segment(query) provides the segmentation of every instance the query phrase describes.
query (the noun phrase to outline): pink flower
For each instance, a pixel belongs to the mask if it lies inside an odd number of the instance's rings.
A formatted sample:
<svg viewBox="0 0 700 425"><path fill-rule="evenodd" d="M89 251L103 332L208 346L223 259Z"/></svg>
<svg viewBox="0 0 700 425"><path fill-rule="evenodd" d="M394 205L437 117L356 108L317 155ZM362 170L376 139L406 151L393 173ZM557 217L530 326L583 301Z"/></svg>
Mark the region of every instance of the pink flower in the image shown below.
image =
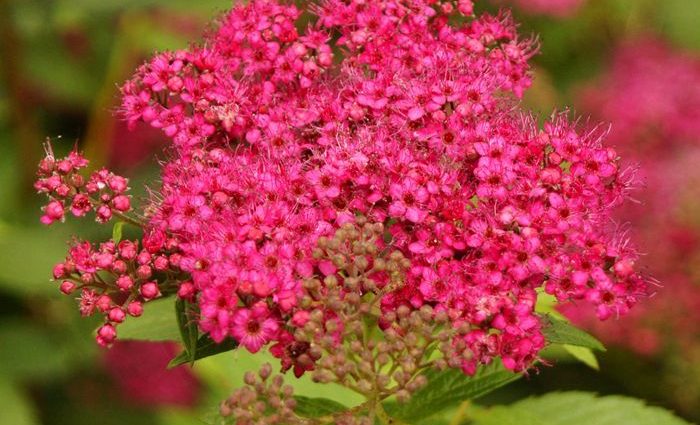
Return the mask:
<svg viewBox="0 0 700 425"><path fill-rule="evenodd" d="M614 151L604 146L601 133L582 132L563 115L553 115L543 127L516 101L531 84L529 59L535 52L534 42L517 38L516 25L507 14L473 16L472 1L437 4L432 0L369 2L361 0L325 0L307 10L319 18L304 31L298 31L301 9L271 0L255 0L238 5L220 19L201 45L155 57L122 86L122 112L129 124L140 120L161 131L172 142L161 170L161 183L145 206L143 250L134 242L98 247L78 245L56 273L60 279L83 282L85 313L114 311L158 297L162 275L180 279L178 294L196 305L200 330L218 343L231 336L252 353L269 344L284 367L300 374L314 367L316 349L293 337L309 313L308 301L322 305L324 298L312 282L331 282L347 258L324 258L323 246L346 225L365 220L386 226L376 248L400 252L406 258L408 273L402 286L380 293L383 314L399 309L417 310L426 305L448 314L451 325L472 330L453 341L474 354L462 367L468 373L500 356L508 368L520 371L532 365L545 343L533 305L541 288L563 301L589 299L602 318L628 310L644 292L645 280L628 265L638 254L607 226L613 209L626 199L632 182ZM75 193L88 194L101 222L130 209L127 182L102 169L82 181L76 171L83 163L49 156L40 164L36 188L63 207ZM390 276L376 272L377 285L386 289ZM46 221L63 215L57 210ZM343 52L331 61L332 52Z"/></svg>
<svg viewBox="0 0 700 425"><path fill-rule="evenodd" d="M231 326L231 333L238 341L242 345L247 348L250 352L254 353L260 350L260 348L275 337L279 329L278 321L270 316L269 308L262 304L258 304L250 308L240 308L235 312Z"/></svg>
<svg viewBox="0 0 700 425"><path fill-rule="evenodd" d="M306 173L306 176L316 192L316 196L320 199L328 198L331 199L338 197L340 195L339 178L335 171L328 167L323 168L325 169L313 169Z"/></svg>
<svg viewBox="0 0 700 425"><path fill-rule="evenodd" d="M392 201L388 210L389 214L395 217L404 217L414 223L421 223L428 215L427 207L426 205L429 199L429 194L427 190L419 185L412 179L408 178L399 183L391 184L389 191Z"/></svg>

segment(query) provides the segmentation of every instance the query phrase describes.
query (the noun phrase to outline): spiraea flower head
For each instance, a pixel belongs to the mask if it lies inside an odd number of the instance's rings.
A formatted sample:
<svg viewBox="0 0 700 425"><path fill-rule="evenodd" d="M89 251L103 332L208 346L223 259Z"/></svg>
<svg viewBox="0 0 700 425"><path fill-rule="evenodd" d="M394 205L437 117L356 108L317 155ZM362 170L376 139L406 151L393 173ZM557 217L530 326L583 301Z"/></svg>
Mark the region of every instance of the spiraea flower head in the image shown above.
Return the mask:
<svg viewBox="0 0 700 425"><path fill-rule="evenodd" d="M500 357L506 368L520 372L531 366L546 343L535 307L541 290L562 301L588 299L601 319L625 313L646 290L641 276L623 265L634 263L635 250L619 243L609 223L611 210L625 200L632 182L614 150L602 144L602 133L580 133L564 114L552 116L542 128L516 101L531 84L528 60L537 50L532 40L519 39L509 14L474 16L471 1L402 0L362 1L323 0L301 10L290 2L253 0L226 13L202 43L182 51L159 53L122 86L122 115L131 124L143 123L162 130L172 143L145 216L146 237L126 258L121 247L95 249L83 244L69 257L59 278L81 278L89 283L96 268L112 270L117 279L113 289L140 303L172 291L196 305L198 328L217 343L232 338L253 353L266 347L298 376L309 371L318 382L341 382L363 393L377 386L405 399L423 383L421 360L432 347L445 354L439 366L460 368L468 374ZM258 405L255 394L240 393L223 409L253 419ZM372 317L387 339L363 348L362 318ZM390 357L403 359L390 374L378 378L370 365L386 363ZM166 270L170 283L151 285L153 270ZM102 292L88 289L84 310L89 313ZM142 251L149 269L130 274ZM345 350L362 351L361 361L353 363ZM96 266L95 256L104 252L113 256ZM286 392L274 380L274 393ZM173 278L182 285L172 290Z"/></svg>

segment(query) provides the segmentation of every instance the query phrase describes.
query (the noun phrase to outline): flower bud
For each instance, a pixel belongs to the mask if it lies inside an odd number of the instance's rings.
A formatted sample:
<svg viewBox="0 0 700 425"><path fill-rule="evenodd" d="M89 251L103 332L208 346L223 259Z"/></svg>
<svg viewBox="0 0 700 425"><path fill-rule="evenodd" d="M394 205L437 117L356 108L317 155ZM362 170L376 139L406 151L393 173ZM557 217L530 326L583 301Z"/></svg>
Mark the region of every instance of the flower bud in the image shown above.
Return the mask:
<svg viewBox="0 0 700 425"><path fill-rule="evenodd" d="M63 219L64 215L64 208L62 203L58 201L54 200L54 201L49 202L46 206L44 211L46 216L53 221L57 221Z"/></svg>
<svg viewBox="0 0 700 425"><path fill-rule="evenodd" d="M138 267L136 271L136 275L141 279L147 279L151 277L152 275L152 270L150 266L146 265L142 265Z"/></svg>
<svg viewBox="0 0 700 425"><path fill-rule="evenodd" d="M109 312L108 316L109 320L116 323L120 323L123 322L126 316L125 312L120 308L118 307L113 307Z"/></svg>
<svg viewBox="0 0 700 425"><path fill-rule="evenodd" d="M106 205L102 205L97 209L96 214L96 220L101 223L104 223L110 220L112 216L112 212L109 206Z"/></svg>
<svg viewBox="0 0 700 425"><path fill-rule="evenodd" d="M147 282L141 286L140 291L141 295L147 300L155 298L159 296L160 292L158 286L156 282Z"/></svg>
<svg viewBox="0 0 700 425"><path fill-rule="evenodd" d="M116 330L112 324L107 323L98 329L97 334L97 341L100 345L105 346L110 345L116 338Z"/></svg>
<svg viewBox="0 0 700 425"><path fill-rule="evenodd" d="M113 175L108 178L108 185L111 190L116 193L121 193L127 190L128 186L128 180L121 176Z"/></svg>
<svg viewBox="0 0 700 425"><path fill-rule="evenodd" d="M132 301L127 307L127 312L130 316L134 317L138 317L142 315L143 311L143 307L141 302L136 301Z"/></svg>
<svg viewBox="0 0 700 425"><path fill-rule="evenodd" d="M130 210L131 206L129 197L125 195L118 195L112 199L111 203L114 209L121 212L125 212Z"/></svg>
<svg viewBox="0 0 700 425"><path fill-rule="evenodd" d="M179 298L192 301L196 293L196 289L194 284L190 280L185 282L181 283L178 289L177 294Z"/></svg>
<svg viewBox="0 0 700 425"><path fill-rule="evenodd" d="M112 306L112 302L111 298L107 295L101 295L97 300L95 304L99 311L103 312L103 313L109 310Z"/></svg>
<svg viewBox="0 0 700 425"><path fill-rule="evenodd" d="M68 295L72 293L77 287L77 285L73 282L66 280L61 283L60 287L60 291L65 294Z"/></svg>
<svg viewBox="0 0 700 425"><path fill-rule="evenodd" d="M133 287L134 283L132 278L128 275L122 275L116 280L116 284L119 289L123 291L128 291Z"/></svg>

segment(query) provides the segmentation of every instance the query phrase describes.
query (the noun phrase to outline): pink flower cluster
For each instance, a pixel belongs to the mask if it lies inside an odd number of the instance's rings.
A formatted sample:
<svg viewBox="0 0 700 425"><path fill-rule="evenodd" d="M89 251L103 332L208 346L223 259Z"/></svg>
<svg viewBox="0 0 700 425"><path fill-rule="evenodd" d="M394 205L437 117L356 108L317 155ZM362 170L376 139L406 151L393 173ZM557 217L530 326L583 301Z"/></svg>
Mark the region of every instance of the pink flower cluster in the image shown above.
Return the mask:
<svg viewBox="0 0 700 425"><path fill-rule="evenodd" d="M69 295L80 289L80 311L83 316L89 316L97 312L104 314L105 324L98 329L96 338L98 343L105 346L109 345L116 339L116 326L121 323L129 316L138 317L143 313L143 303L161 296L162 291L178 290L178 294L184 297L192 295L186 292L187 282L179 282L179 287L172 288L172 280L179 270L177 266L180 260L180 255L177 251L177 243L174 239L167 240L162 233L155 231L143 238L144 247L140 250L138 241L123 240L117 243L110 241L102 243L96 248L88 242L74 242L65 261L54 266L53 278L61 282L60 289L64 294Z"/></svg>
<svg viewBox="0 0 700 425"><path fill-rule="evenodd" d="M428 307L465 331L454 344L470 352L461 366L468 373L500 356L507 368L520 371L530 366L546 343L535 307L540 289L562 301L588 299L601 319L625 313L645 291L645 284L634 268L636 253L617 236L609 224L611 210L625 199L632 177L618 165L618 157L595 133L579 134L564 116L554 116L543 128L514 101L530 86L528 60L535 51L532 41L518 39L512 19L503 14L474 16L471 1L403 0L361 1L325 0L308 8L305 15L293 5L267 0L254 0L227 13L203 44L186 50L159 54L144 66L122 87L124 117L132 126L141 121L161 130L173 141L169 160L163 165L161 185L148 208L148 235L161 234L178 248L178 267L192 278L180 286L179 293L198 304L200 329L218 342L231 335L253 353L272 343L272 353L286 360L309 350L307 342L295 340L295 330L309 322L304 282L335 275L340 265L315 255L315 248L344 225L359 220L384 224L386 244L411 264L399 289L382 288L381 309L385 314ZM311 23L299 33L300 21Z"/></svg>
<svg viewBox="0 0 700 425"><path fill-rule="evenodd" d="M622 209L619 216L639 230L634 235L648 250L641 263L662 283L655 296L633 313L619 322L600 324L581 307L568 306L564 311L573 320L588 327L610 344L619 344L644 355L658 355L667 350L690 353L690 347L697 345L700 319L700 288L694 260L700 258L700 223L696 220L700 213L697 202L700 197L700 175L696 166L700 158L700 59L671 48L664 43L653 39L626 40L614 53L610 71L582 91L582 106L597 118L610 121L612 125L610 136L630 160L639 162L641 174L647 188L640 198L641 204Z"/></svg>
<svg viewBox="0 0 700 425"><path fill-rule="evenodd" d="M50 201L43 209L44 213L41 218L42 223L48 225L56 221L63 221L67 208L76 217L82 217L91 211L95 211L97 222L104 223L109 221L115 213L119 214L131 210L131 204L130 197L124 193L128 190L128 180L121 176L116 175L104 169L94 172L87 178L80 173L81 169L87 167L88 161L74 150L65 158L58 160L54 157L51 147L47 144L47 156L40 162L38 170L38 179L34 186L37 191L48 195Z"/></svg>

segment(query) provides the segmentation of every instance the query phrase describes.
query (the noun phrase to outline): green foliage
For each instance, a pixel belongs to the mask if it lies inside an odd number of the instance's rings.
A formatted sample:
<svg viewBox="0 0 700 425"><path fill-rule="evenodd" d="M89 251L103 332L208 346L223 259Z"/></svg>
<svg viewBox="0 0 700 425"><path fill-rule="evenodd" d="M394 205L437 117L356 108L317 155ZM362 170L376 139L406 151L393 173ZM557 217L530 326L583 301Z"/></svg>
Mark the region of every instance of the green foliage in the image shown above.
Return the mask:
<svg viewBox="0 0 700 425"><path fill-rule="evenodd" d="M196 320L196 312L193 305L187 301L178 298L175 303L177 322L180 334L181 341L184 346L184 350L169 362L168 368L175 367L187 363L193 364L197 360L231 350L235 349L239 344L231 338L228 338L218 344L207 335L199 336L198 328Z"/></svg>
<svg viewBox="0 0 700 425"><path fill-rule="evenodd" d="M295 396L296 403L295 412L300 416L307 418L317 418L346 410L349 408L336 401L324 398L313 398L302 396Z"/></svg>
<svg viewBox="0 0 700 425"><path fill-rule="evenodd" d="M603 345L590 340L591 336L570 325L567 319L557 311L556 307L558 303L555 297L542 291L538 296L536 311L544 316L543 320L546 326L544 331L546 335L554 336L554 340L548 337L549 342L561 347L560 351L549 349L546 358L563 359L571 357L598 371L600 366L592 348L599 350ZM565 339L570 338L570 334L577 334L576 339L580 343L568 342L561 342ZM597 346L593 347L582 346L580 341L582 336L585 343ZM578 335L581 331L585 336Z"/></svg>
<svg viewBox="0 0 700 425"><path fill-rule="evenodd" d="M198 360L211 356L236 349L238 347L238 343L233 338L228 338L218 344L207 335L203 335L197 340L195 344L188 349L183 349L183 351L170 361L167 368L172 368L184 364L189 363L191 364Z"/></svg>
<svg viewBox="0 0 700 425"><path fill-rule="evenodd" d="M545 325L542 330L543 333L548 342L552 343L572 345L600 351L607 351L602 343L589 334L573 326L567 322L556 318L551 315L544 315L543 320Z"/></svg>
<svg viewBox="0 0 700 425"><path fill-rule="evenodd" d="M595 370L599 370L599 364L597 359L593 351L589 348L574 345L564 344L562 347L574 358L578 360L591 368Z"/></svg>
<svg viewBox="0 0 700 425"><path fill-rule="evenodd" d="M181 337L179 328L175 319L175 302L173 298L162 298L144 304L144 311L142 316L138 318L129 318L122 324L118 328L118 338L122 340L176 341L179 341Z"/></svg>
<svg viewBox="0 0 700 425"><path fill-rule="evenodd" d="M184 350L185 358L192 362L194 361L198 339L198 328L195 315L194 307L192 304L185 300L178 298L175 302L177 323L180 331L181 341L184 346Z"/></svg>
<svg viewBox="0 0 700 425"><path fill-rule="evenodd" d="M480 368L474 376L469 377L460 370L450 369L443 371L431 370L426 373L428 384L416 392L407 404L386 403L385 409L390 416L415 423L430 417L444 410L458 405L465 400L474 399L482 396L520 378L522 376L507 370L497 361L490 365Z"/></svg>
<svg viewBox="0 0 700 425"><path fill-rule="evenodd" d="M689 424L665 410L645 405L643 401L621 396L611 396L599 397L592 393L578 392L564 392L560 393L552 393L539 397L528 398L508 406L499 406L491 408L473 407L469 413L474 425L686 425Z"/></svg>
<svg viewBox="0 0 700 425"><path fill-rule="evenodd" d="M121 221L117 221L114 225L112 231L112 239L114 243L118 243L121 241L123 232L123 227L125 223L125 222Z"/></svg>

